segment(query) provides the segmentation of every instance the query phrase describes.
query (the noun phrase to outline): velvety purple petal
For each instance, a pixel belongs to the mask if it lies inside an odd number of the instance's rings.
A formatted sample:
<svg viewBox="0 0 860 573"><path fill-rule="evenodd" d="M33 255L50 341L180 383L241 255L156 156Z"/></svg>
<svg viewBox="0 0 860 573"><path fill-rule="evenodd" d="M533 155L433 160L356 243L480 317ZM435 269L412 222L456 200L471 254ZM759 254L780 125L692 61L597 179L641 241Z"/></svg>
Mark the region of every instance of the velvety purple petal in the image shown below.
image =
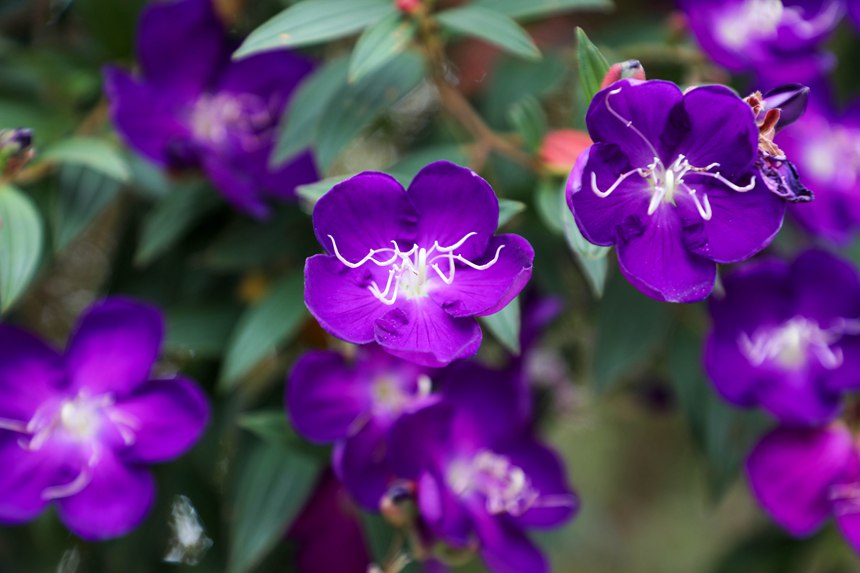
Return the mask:
<svg viewBox="0 0 860 573"><path fill-rule="evenodd" d="M235 164L234 158L227 157L219 153L210 152L203 155L202 166L207 176L225 199L235 208L257 218L265 218L269 213L269 209L262 196L262 191L255 172L245 169Z"/></svg>
<svg viewBox="0 0 860 573"><path fill-rule="evenodd" d="M313 215L313 221L317 240L329 254L334 254L333 242L329 236L334 237L339 253L349 261L355 263L367 256L371 249L392 248L392 241L397 241L405 252L410 249L415 241L416 212L402 186L392 177L383 173L364 172L336 185L315 204ZM390 254L379 254L376 260L383 261L390 259ZM376 266L370 262L364 266Z"/></svg>
<svg viewBox="0 0 860 573"><path fill-rule="evenodd" d="M832 504L832 511L837 524L845 539L856 552L860 551L860 505L858 505L860 490L860 455L856 449L857 445L855 440L855 450L851 456L845 470L830 489L830 497Z"/></svg>
<svg viewBox="0 0 860 573"><path fill-rule="evenodd" d="M313 183L321 179L311 152L307 151L299 154L293 159L273 171L268 165L268 158L266 166L260 166L264 174L265 190L268 195L283 200L294 200L296 196L296 187Z"/></svg>
<svg viewBox="0 0 860 573"><path fill-rule="evenodd" d="M499 256L495 264L484 270L477 270L460 264L456 267L453 283L449 286L434 276L435 287L429 291L429 297L451 315L457 317L494 314L509 304L523 289L531 277L534 251L528 241L517 235L500 235L492 238L484 255L473 262L481 266L493 260L497 252ZM448 267L444 261L439 265L443 273L447 272Z"/></svg>
<svg viewBox="0 0 860 573"><path fill-rule="evenodd" d="M196 443L203 433L209 419L209 405L206 396L194 381L183 377L163 380L153 380L137 388L132 394L118 402L114 408L123 419L133 421L135 441L122 454L122 460L129 462L157 463L172 459L184 453Z"/></svg>
<svg viewBox="0 0 860 573"><path fill-rule="evenodd" d="M482 519L475 519L480 546L479 552L489 569L495 573L549 573L549 563L540 551L517 526L506 520L489 516Z"/></svg>
<svg viewBox="0 0 860 573"><path fill-rule="evenodd" d="M473 526L471 517L461 502L445 483L443 479L430 472L426 472L419 478L417 486L418 500L418 507L420 515L435 536L439 537L448 544L460 547L467 547L472 540Z"/></svg>
<svg viewBox="0 0 860 573"><path fill-rule="evenodd" d="M789 83L770 90L763 95L764 112L773 109L780 109L780 117L777 126L778 130L783 128L797 120L805 113L808 103L810 88L801 84L793 83Z"/></svg>
<svg viewBox="0 0 860 573"><path fill-rule="evenodd" d="M153 365L158 356L164 333L164 320L160 311L153 306L128 299L114 297L92 304L80 319L68 345L66 356L67 369L72 386L77 389L86 389L93 395L109 392L118 397L123 396L148 380Z"/></svg>
<svg viewBox="0 0 860 573"><path fill-rule="evenodd" d="M512 464L521 468L524 472L533 488L538 492L539 496L535 504L523 514L514 518L517 524L524 528L536 527L541 528L555 527L571 519L579 509L580 501L568 484L564 466L558 456L550 449L530 439L522 439L502 449L498 453L508 458Z"/></svg>
<svg viewBox="0 0 860 573"><path fill-rule="evenodd" d="M644 168L653 162L655 155L667 164L675 159L670 154L677 143L675 130L667 130L667 122L674 106L682 101L682 94L678 86L670 82L658 80L647 81L621 80L597 93L591 103L586 118L589 133L594 143L611 143L617 145L635 168Z"/></svg>
<svg viewBox="0 0 860 573"><path fill-rule="evenodd" d="M841 398L839 394L823 388L818 382L818 371L822 369L819 364L811 364L804 368L794 372L774 368L761 382L757 392L761 406L769 412L783 424L798 426L819 426L835 418L841 407Z"/></svg>
<svg viewBox="0 0 860 573"><path fill-rule="evenodd" d="M851 434L842 425L821 429L799 429L779 428L769 433L755 446L747 461L747 472L753 492L763 507L782 527L794 536L806 536L817 530L830 515L830 487L842 473L854 454Z"/></svg>
<svg viewBox="0 0 860 573"><path fill-rule="evenodd" d="M720 336L712 333L706 340L703 361L705 369L715 388L724 399L736 406L743 407L751 407L758 404L759 400L757 392L762 374L742 353L736 339L724 336Z"/></svg>
<svg viewBox="0 0 860 573"><path fill-rule="evenodd" d="M840 367L833 370L823 370L819 377L822 387L832 392L848 392L860 389L860 336L854 335L845 336L832 346L835 352L842 352L842 362Z"/></svg>
<svg viewBox="0 0 860 573"><path fill-rule="evenodd" d="M459 447L459 440L455 440L452 433L454 411L449 403L442 402L402 415L391 428L388 436L391 465L397 475L405 479L418 480L423 473L444 467L448 459L456 452L452 451L453 446Z"/></svg>
<svg viewBox="0 0 860 573"><path fill-rule="evenodd" d="M381 286L385 284L384 272L374 265L367 265L357 269L350 269L333 256L325 255L316 255L307 259L305 267L305 302L310 312L323 328L334 336L356 344L365 344L374 341L374 322L390 312L391 308L380 301L367 289L375 279Z"/></svg>
<svg viewBox="0 0 860 573"><path fill-rule="evenodd" d="M756 186L748 192L733 191L718 181L701 175L690 174L684 182L700 196L707 196L712 210L712 218L690 232L689 242L691 251L701 256L719 263L734 263L748 259L769 245L781 228L787 203L778 196L768 190L760 175L756 177Z"/></svg>
<svg viewBox="0 0 860 573"><path fill-rule="evenodd" d="M385 430L380 425L370 422L354 435L336 443L332 456L333 467L339 479L357 502L369 511L379 511L381 499L395 477L389 463L387 437Z"/></svg>
<svg viewBox="0 0 860 573"><path fill-rule="evenodd" d="M438 161L428 165L418 172L408 189L408 196L418 214L417 243L424 248L430 248L436 241L442 248L457 244L470 233L474 233L457 251L470 260L485 254L488 242L498 226L499 202L490 185L476 173L471 170L446 161Z"/></svg>
<svg viewBox="0 0 860 573"><path fill-rule="evenodd" d="M223 72L214 91L219 93L248 94L256 94L265 98L276 118L275 123L286 102L303 79L308 76L315 66L310 59L298 53L287 50L277 50L257 54L230 63Z"/></svg>
<svg viewBox="0 0 860 573"><path fill-rule="evenodd" d="M427 298L402 301L374 322L374 334L376 342L391 354L427 367L442 367L457 359L473 356L479 349L482 338L482 332L476 320L470 317L462 318L453 317L433 301Z"/></svg>
<svg viewBox="0 0 860 573"><path fill-rule="evenodd" d="M0 402L0 417L25 423L30 420L41 404L53 396L64 384L65 373L62 360L57 352L35 336L23 330L7 325L0 325L0 394L3 398Z"/></svg>
<svg viewBox="0 0 860 573"><path fill-rule="evenodd" d="M216 14L213 0L175 0L150 4L141 15L137 35L137 52L146 81L160 88L189 93L200 93L209 86L222 66L228 63L232 46L228 40L225 28Z"/></svg>
<svg viewBox="0 0 860 573"><path fill-rule="evenodd" d="M711 297L708 302L709 311L717 334L736 342L743 331L749 336L753 336L757 328L780 325L794 316L794 291L792 281L789 280L789 265L781 260L772 258L754 262L735 269L723 277L725 295Z"/></svg>
<svg viewBox="0 0 860 573"><path fill-rule="evenodd" d="M110 115L113 124L126 143L142 155L162 167L178 166L177 163L194 163L194 153L191 149L182 154L184 158L177 157L177 151L188 146L192 136L189 121L183 118L183 113L188 113L194 99L171 96L117 68L107 66L104 71L105 85L105 92L110 103Z"/></svg>
<svg viewBox="0 0 860 573"><path fill-rule="evenodd" d="M672 207L664 205L656 210L653 215L642 214L638 229L633 229L629 240L617 244L617 253L620 270L637 289L655 299L670 302L695 302L705 299L713 289L716 277L716 264L688 251L682 239L682 223Z"/></svg>
<svg viewBox="0 0 860 573"><path fill-rule="evenodd" d="M371 388L360 380L355 371L348 366L342 354L330 351L313 351L305 354L297 361L288 377L286 396L286 406L292 424L303 437L312 441L325 443L348 437L358 429L362 413L370 413L372 406Z"/></svg>
<svg viewBox="0 0 860 573"><path fill-rule="evenodd" d="M127 465L107 450L103 450L100 458L93 470L92 481L81 491L71 496L57 500L58 512L61 520L74 534L88 541L98 541L117 537L127 534L141 523L151 508L155 495L155 487L154 480L149 470L142 466Z"/></svg>
<svg viewBox="0 0 860 573"><path fill-rule="evenodd" d="M809 250L798 256L792 264L789 279L795 287L796 297L796 313L817 320L823 328L831 327L839 319L857 319L860 315L860 277L852 264L825 251L819 250Z"/></svg>
<svg viewBox="0 0 860 573"><path fill-rule="evenodd" d="M673 114L672 119L685 124L686 136L678 146L678 152L684 154L691 165L700 169L719 162L718 171L726 178L736 183L736 179L748 173L757 158L759 133L751 107L727 87L718 85L708 85L692 89L684 95L683 103Z"/></svg>

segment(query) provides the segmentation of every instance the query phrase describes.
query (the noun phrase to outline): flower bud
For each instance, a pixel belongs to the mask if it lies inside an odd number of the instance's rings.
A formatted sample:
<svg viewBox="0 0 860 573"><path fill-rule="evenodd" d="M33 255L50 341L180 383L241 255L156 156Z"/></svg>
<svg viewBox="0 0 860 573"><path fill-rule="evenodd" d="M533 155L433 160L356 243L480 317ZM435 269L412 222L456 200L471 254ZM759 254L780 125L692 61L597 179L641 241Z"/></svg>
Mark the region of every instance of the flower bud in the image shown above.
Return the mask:
<svg viewBox="0 0 860 573"><path fill-rule="evenodd" d="M0 171L4 177L9 177L13 175L25 166L32 158L34 154L32 147L32 130L27 128L19 128L15 129L0 130Z"/></svg>
<svg viewBox="0 0 860 573"><path fill-rule="evenodd" d="M780 118L776 126L777 131L797 120L806 111L810 88L800 84L787 84L768 91L763 97L762 100L765 112L774 109L780 109Z"/></svg>
<svg viewBox="0 0 860 573"><path fill-rule="evenodd" d="M412 14L419 10L423 4L423 0L396 0L396 6L398 10L404 13L408 14Z"/></svg>
<svg viewBox="0 0 860 573"><path fill-rule="evenodd" d="M587 133L581 131L568 129L552 131L546 135L540 149L539 155L542 162L552 174L566 176L570 173L579 155L593 143Z"/></svg>
<svg viewBox="0 0 860 573"><path fill-rule="evenodd" d="M645 80L646 76L644 68L638 60L633 59L613 64L609 69L602 81L600 89L603 89L617 81L630 78L640 80Z"/></svg>
<svg viewBox="0 0 860 573"><path fill-rule="evenodd" d="M382 498L380 502L380 512L387 522L389 522L393 527L402 528L408 526L414 519L414 508L415 486L413 482L400 480L394 483L388 490Z"/></svg>

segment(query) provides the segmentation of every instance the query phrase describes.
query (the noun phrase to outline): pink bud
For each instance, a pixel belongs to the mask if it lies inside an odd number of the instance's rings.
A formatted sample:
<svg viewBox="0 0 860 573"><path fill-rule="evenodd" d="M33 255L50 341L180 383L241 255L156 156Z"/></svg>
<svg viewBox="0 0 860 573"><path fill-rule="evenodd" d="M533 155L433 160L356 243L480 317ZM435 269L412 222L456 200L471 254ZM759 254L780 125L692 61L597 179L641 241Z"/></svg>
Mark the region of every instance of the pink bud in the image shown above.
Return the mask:
<svg viewBox="0 0 860 573"><path fill-rule="evenodd" d="M604 89L613 83L622 79L630 79L645 80L646 78L645 71L641 64L638 60L633 59L622 62L613 64L604 77L601 84L601 89Z"/></svg>
<svg viewBox="0 0 860 573"><path fill-rule="evenodd" d="M398 10L404 13L410 14L416 12L421 6L424 0L395 0L396 5Z"/></svg>
<svg viewBox="0 0 860 573"><path fill-rule="evenodd" d="M541 161L551 173L566 176L572 169L578 156L593 143L588 134L581 131L568 129L552 131L545 136L539 153Z"/></svg>

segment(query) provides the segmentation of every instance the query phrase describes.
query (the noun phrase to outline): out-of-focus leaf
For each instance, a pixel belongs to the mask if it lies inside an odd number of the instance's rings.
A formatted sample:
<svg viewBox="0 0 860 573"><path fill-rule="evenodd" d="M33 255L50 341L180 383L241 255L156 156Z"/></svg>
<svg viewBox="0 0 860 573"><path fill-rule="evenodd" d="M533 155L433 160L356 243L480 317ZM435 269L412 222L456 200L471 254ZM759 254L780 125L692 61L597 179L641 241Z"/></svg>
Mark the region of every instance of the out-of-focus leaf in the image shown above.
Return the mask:
<svg viewBox="0 0 860 573"><path fill-rule="evenodd" d="M189 185L175 186L169 195L162 199L147 216L143 223L140 239L135 257L135 263L146 265L171 248L200 218L220 204L220 200L210 187L201 182Z"/></svg>
<svg viewBox="0 0 860 573"><path fill-rule="evenodd" d="M603 79L610 67L606 59L596 46L590 40L582 28L578 27L576 31L577 39L577 56L579 72L579 79L580 89L586 102L590 102L599 90Z"/></svg>
<svg viewBox="0 0 860 573"><path fill-rule="evenodd" d="M297 47L324 42L353 34L397 11L395 3L389 0L305 0L288 8L272 18L253 31L234 54L234 58L241 58L259 52L288 47Z"/></svg>
<svg viewBox="0 0 860 573"><path fill-rule="evenodd" d="M546 115L538 100L534 96L529 96L524 99L514 104L509 111L509 120L519 134L528 150L535 153L540 147L548 128Z"/></svg>
<svg viewBox="0 0 860 573"><path fill-rule="evenodd" d="M412 151L400 158L398 162L390 168L390 171L400 174L406 179L408 184L421 169L433 162L441 160L446 160L462 166L468 165L469 161L468 150L463 144L440 144L417 149Z"/></svg>
<svg viewBox="0 0 860 573"><path fill-rule="evenodd" d="M32 279L38 265L43 243L43 225L38 213L30 199L12 185L0 186L0 310L5 313L14 303Z"/></svg>
<svg viewBox="0 0 860 573"><path fill-rule="evenodd" d="M367 28L359 38L353 51L350 62L349 77L350 82L358 81L367 74L386 64L404 50L410 43L416 32L416 24L412 21L406 20L398 13L393 13Z"/></svg>
<svg viewBox="0 0 860 573"><path fill-rule="evenodd" d="M508 223L512 218L526 209L526 205L519 201L501 198L499 202L500 209L498 226L501 227Z"/></svg>
<svg viewBox="0 0 860 573"><path fill-rule="evenodd" d="M594 295L598 297L602 296L605 286L609 267L608 252L612 249L603 246L593 245L584 238L577 225L574 217L567 204L563 185L558 192L558 212L561 219L563 233L570 249L584 274Z"/></svg>
<svg viewBox="0 0 860 573"><path fill-rule="evenodd" d="M312 491L320 470L319 463L313 458L295 450L272 444L260 444L255 446L240 470L232 513L233 519L229 544L230 550L227 573L246 573L251 571L282 538L303 507Z"/></svg>
<svg viewBox="0 0 860 573"><path fill-rule="evenodd" d="M631 372L648 364L665 339L670 322L669 305L655 301L638 292L621 276L617 274L609 283L604 297L600 304L597 314L597 338L594 365L594 377L595 389L599 392L605 392L615 387Z"/></svg>
<svg viewBox="0 0 860 573"><path fill-rule="evenodd" d="M238 426L252 433L264 441L272 444L292 447L301 441L288 422L283 408L276 410L267 410L245 413L237 421Z"/></svg>
<svg viewBox="0 0 860 573"><path fill-rule="evenodd" d="M261 302L247 310L237 325L225 357L220 380L220 390L229 390L235 388L244 376L258 363L269 354L273 352L295 334L307 316L307 311L304 304L303 275L298 273L286 277L277 282Z"/></svg>
<svg viewBox="0 0 860 573"><path fill-rule="evenodd" d="M549 230L559 235L563 234L564 224L562 215L563 213L559 206L560 199L558 194L564 194L564 188L559 186L557 180L545 178L540 181L534 197L535 208Z"/></svg>
<svg viewBox="0 0 860 573"><path fill-rule="evenodd" d="M61 250L83 231L116 197L121 186L117 180L92 169L78 165L61 166L58 176L58 196L52 219L53 223L54 246L56 250Z"/></svg>
<svg viewBox="0 0 860 573"><path fill-rule="evenodd" d="M315 140L316 159L321 168L325 171L345 147L370 124L421 82L424 76L424 64L422 58L415 53L405 52L398 55L387 64L352 84L342 86L329 103L320 119Z"/></svg>
<svg viewBox="0 0 860 573"><path fill-rule="evenodd" d="M397 537L397 531L379 515L362 512L360 516L364 534L372 558L375 564L385 564L387 559L391 559L391 551ZM403 573L419 573L423 570L417 563L413 561L400 571Z"/></svg>
<svg viewBox="0 0 860 573"><path fill-rule="evenodd" d="M231 306L198 306L183 306L166 310L167 327L167 334L165 345L169 351L190 353L196 358L219 358L223 355L239 315L239 309Z"/></svg>
<svg viewBox="0 0 860 573"><path fill-rule="evenodd" d="M73 9L78 13L88 29L108 50L115 59L130 58L134 53L135 26L139 12L145 4L146 0L125 0L118 2L114 0L74 0Z"/></svg>
<svg viewBox="0 0 860 573"><path fill-rule="evenodd" d="M481 107L484 115L492 126L505 130L509 129L509 111L513 106L529 97L541 98L563 85L565 76L568 72L568 65L565 59L555 54L548 54L541 60L536 62L510 58L503 59L497 66L492 75L485 96L485 104Z"/></svg>
<svg viewBox="0 0 860 573"><path fill-rule="evenodd" d="M327 108L337 94L347 82L347 78L349 62L347 58L341 57L330 61L321 67L309 78L300 85L281 119L276 146L270 160L273 168L281 165L312 145L320 119Z"/></svg>
<svg viewBox="0 0 860 573"><path fill-rule="evenodd" d="M598 10L605 11L610 9L614 6L611 0L472 0L472 4L490 9L504 14L512 18L523 19L539 18L566 11L583 10Z"/></svg>
<svg viewBox="0 0 860 573"><path fill-rule="evenodd" d="M311 184L303 185L297 187L296 192L298 196L302 201L302 205L308 212L312 212L314 204L326 193L336 185L354 175L344 175L326 178Z"/></svg>
<svg viewBox="0 0 860 573"><path fill-rule="evenodd" d="M127 182L130 177L130 170L120 150L115 146L102 139L92 137L76 136L62 141L48 148L42 155L42 160L57 163L82 165L123 182Z"/></svg>
<svg viewBox="0 0 860 573"><path fill-rule="evenodd" d="M482 39L497 46L510 53L526 59L539 59L542 55L528 33L511 18L498 11L480 6L472 4L451 9L438 13L437 19L441 26L451 31Z"/></svg>
<svg viewBox="0 0 860 573"><path fill-rule="evenodd" d="M519 299L515 298L512 302L507 305L504 309L492 315L480 317L480 320L484 325L502 345L515 355L519 355L520 351L520 337L521 313Z"/></svg>

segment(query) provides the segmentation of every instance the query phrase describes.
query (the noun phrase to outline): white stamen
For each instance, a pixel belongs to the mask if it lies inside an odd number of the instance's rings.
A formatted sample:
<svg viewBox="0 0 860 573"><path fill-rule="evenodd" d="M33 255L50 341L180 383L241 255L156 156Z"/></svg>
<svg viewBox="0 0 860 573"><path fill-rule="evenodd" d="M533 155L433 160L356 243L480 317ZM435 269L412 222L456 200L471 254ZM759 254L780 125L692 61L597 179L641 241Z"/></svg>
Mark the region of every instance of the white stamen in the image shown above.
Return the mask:
<svg viewBox="0 0 860 573"><path fill-rule="evenodd" d="M832 346L845 335L851 335L857 327L858 320L840 319L828 328L823 328L816 322L801 316L797 316L776 327L759 330L751 336L744 332L737 339L741 351L754 366L761 366L764 362L772 360L784 368L794 370L803 367L814 356L825 369L835 369L842 365L844 358L841 348Z"/></svg>

